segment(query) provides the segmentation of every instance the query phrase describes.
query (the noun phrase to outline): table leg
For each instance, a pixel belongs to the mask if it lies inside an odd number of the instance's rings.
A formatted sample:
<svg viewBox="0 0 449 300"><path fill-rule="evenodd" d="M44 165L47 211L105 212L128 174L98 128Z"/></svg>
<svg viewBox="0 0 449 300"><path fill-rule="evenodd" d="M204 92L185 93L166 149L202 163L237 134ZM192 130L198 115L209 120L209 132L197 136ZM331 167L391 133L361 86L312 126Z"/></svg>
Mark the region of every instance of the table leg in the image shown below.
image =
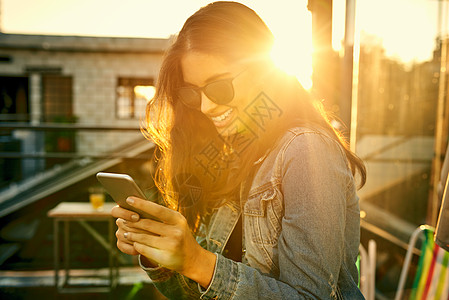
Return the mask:
<svg viewBox="0 0 449 300"><path fill-rule="evenodd" d="M57 219L54 219L53 223L54 237L54 267L55 271L54 275L55 287L57 290L59 286L59 233L58 229L59 223Z"/></svg>
<svg viewBox="0 0 449 300"><path fill-rule="evenodd" d="M109 219L108 226L109 240L110 244L109 253L109 274L111 289L115 286L115 279L113 275L113 251L114 253L112 242L113 239L112 234L113 229L112 224L112 219Z"/></svg>
<svg viewBox="0 0 449 300"><path fill-rule="evenodd" d="M65 220L64 223L64 256L65 276L65 285L68 285L69 283L69 276L70 278L69 271L70 251L69 251L70 229L69 225L70 227L69 221Z"/></svg>

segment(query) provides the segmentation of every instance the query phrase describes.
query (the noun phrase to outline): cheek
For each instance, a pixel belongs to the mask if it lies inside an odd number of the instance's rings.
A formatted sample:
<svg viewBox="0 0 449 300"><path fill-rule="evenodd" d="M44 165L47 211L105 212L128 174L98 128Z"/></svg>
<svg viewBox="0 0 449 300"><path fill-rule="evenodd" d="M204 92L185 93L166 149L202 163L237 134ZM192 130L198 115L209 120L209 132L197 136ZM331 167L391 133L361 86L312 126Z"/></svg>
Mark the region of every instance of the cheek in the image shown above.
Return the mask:
<svg viewBox="0 0 449 300"><path fill-rule="evenodd" d="M241 83L235 85L234 90L234 100L232 101L232 105L238 108L239 111L242 112L250 105L260 92L258 92L254 89L254 85L250 82L239 82Z"/></svg>
<svg viewBox="0 0 449 300"><path fill-rule="evenodd" d="M250 115L253 110L250 106L255 105L253 95L245 90L245 93L236 93L235 104L233 104L237 111L237 117L238 119L233 122L233 126L236 132L244 132L248 130L251 132L257 132L257 126L254 122L252 117Z"/></svg>

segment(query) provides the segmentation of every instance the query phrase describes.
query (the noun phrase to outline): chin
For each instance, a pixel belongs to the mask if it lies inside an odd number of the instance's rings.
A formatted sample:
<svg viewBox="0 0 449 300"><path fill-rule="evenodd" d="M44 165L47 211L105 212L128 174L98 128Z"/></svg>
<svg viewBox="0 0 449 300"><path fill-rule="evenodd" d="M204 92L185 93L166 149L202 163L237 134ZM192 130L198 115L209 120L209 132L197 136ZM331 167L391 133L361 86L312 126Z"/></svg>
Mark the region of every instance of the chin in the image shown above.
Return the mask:
<svg viewBox="0 0 449 300"><path fill-rule="evenodd" d="M245 135L249 134L251 136L255 135L255 130L247 124L251 124L248 120L240 118L236 118L224 127L216 127L216 129L218 133L221 137L229 137L239 135Z"/></svg>

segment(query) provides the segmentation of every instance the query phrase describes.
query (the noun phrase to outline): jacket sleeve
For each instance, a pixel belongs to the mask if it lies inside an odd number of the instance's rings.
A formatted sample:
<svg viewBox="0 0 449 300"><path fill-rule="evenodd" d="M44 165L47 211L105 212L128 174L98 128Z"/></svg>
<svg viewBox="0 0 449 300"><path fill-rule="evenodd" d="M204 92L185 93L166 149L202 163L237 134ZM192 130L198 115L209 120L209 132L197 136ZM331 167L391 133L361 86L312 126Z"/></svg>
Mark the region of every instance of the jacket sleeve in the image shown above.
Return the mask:
<svg viewBox="0 0 449 300"><path fill-rule="evenodd" d="M143 265L141 261L141 257L139 254L139 263L141 267L147 274L151 278L152 283L163 295L169 299L198 299L201 294L198 288L198 284L192 280L176 272L162 267L152 268L148 268Z"/></svg>
<svg viewBox="0 0 449 300"><path fill-rule="evenodd" d="M340 299L337 283L345 249L346 196L349 183L353 183L353 178L339 145L328 138L316 133L307 133L294 136L279 153L278 159L281 169L281 188L284 199L285 214L282 219L282 229L278 239L279 265L280 273L278 279L262 273L257 269L242 263L236 262L218 254L214 273L210 286L205 290L198 289L198 285L178 274L167 270L147 272L155 284L167 297L175 299L305 299ZM359 291L354 291L354 296L350 299L364 299Z"/></svg>
<svg viewBox="0 0 449 300"><path fill-rule="evenodd" d="M276 279L261 273L256 269L241 263L235 262L219 255L214 276L209 287L202 295L203 300L212 298L221 299L338 299L340 292L337 283L345 249L346 200L348 185L354 181L340 146L334 141L317 133L306 133L292 138L280 153L280 157L282 172L281 187L284 198L285 212L282 221L282 228L278 241L280 277ZM354 284L355 290L353 299L364 298Z"/></svg>
<svg viewBox="0 0 449 300"><path fill-rule="evenodd" d="M139 265L147 274L150 278L154 286L165 296L169 299L199 299L203 291L199 284L192 280L174 271L162 267L150 268L143 265L141 259L141 255L139 255ZM204 234L202 234L195 237L200 246L206 249L207 247L206 238ZM204 227L199 231L203 232L206 230ZM200 226L205 226L204 224Z"/></svg>

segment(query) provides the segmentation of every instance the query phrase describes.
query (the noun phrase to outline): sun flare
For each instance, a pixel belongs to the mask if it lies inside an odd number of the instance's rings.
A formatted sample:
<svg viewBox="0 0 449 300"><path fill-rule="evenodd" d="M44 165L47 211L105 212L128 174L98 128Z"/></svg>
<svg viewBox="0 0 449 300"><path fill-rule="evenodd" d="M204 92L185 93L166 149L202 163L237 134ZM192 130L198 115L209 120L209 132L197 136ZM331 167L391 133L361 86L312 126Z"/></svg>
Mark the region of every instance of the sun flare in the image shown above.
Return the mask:
<svg viewBox="0 0 449 300"><path fill-rule="evenodd" d="M295 76L302 85L306 90L310 90L312 87L312 51L307 47L303 47L299 45L291 45L295 43L291 39L289 42L277 43L274 46L271 53L271 57L276 66L278 67L288 74Z"/></svg>
<svg viewBox="0 0 449 300"><path fill-rule="evenodd" d="M134 87L134 92L137 97L140 97L145 99L148 101L150 101L154 96L156 92L156 90L154 86L140 86L140 85Z"/></svg>
<svg viewBox="0 0 449 300"><path fill-rule="evenodd" d="M275 36L275 43L272 50L271 57L276 65L287 73L296 77L306 90L312 89L312 54L313 50L312 43L312 19L311 14L307 9L307 2L303 1L298 1L293 5L281 13L274 11L269 14L264 15L268 25Z"/></svg>

